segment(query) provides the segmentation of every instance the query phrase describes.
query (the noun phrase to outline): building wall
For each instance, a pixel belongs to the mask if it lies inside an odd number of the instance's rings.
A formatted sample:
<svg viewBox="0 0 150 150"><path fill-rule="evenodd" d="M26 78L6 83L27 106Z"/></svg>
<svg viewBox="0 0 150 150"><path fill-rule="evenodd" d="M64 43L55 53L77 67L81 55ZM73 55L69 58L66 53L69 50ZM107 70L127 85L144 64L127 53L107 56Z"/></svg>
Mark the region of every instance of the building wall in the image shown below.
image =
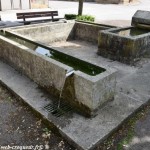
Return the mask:
<svg viewBox="0 0 150 150"><path fill-rule="evenodd" d="M1 6L0 7L2 8L0 8L2 11L5 10L10 10L25 9L30 9L30 0L0 0Z"/></svg>
<svg viewBox="0 0 150 150"><path fill-rule="evenodd" d="M95 0L95 2L105 4L114 4L125 3L129 3L135 0Z"/></svg>
<svg viewBox="0 0 150 150"><path fill-rule="evenodd" d="M1 11L6 10L11 10L24 9L28 9L32 8L30 9L39 8L48 8L48 0L0 0L0 9Z"/></svg>
<svg viewBox="0 0 150 150"><path fill-rule="evenodd" d="M48 0L31 0L31 8L48 8Z"/></svg>
<svg viewBox="0 0 150 150"><path fill-rule="evenodd" d="M86 2L94 2L102 4L116 4L125 3L129 3L134 1L136 0L83 0ZM79 1L77 0L55 0L58 1Z"/></svg>

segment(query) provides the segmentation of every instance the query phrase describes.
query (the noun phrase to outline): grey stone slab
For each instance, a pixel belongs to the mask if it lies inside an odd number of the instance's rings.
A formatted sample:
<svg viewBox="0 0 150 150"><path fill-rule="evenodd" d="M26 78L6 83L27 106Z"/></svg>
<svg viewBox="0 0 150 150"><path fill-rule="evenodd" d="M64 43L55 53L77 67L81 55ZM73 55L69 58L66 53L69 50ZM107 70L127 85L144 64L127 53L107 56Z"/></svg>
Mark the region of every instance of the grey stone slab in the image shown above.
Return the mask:
<svg viewBox="0 0 150 150"><path fill-rule="evenodd" d="M141 69L137 70L137 73L140 74L150 74L150 62L148 60L147 63L143 64L140 68Z"/></svg>
<svg viewBox="0 0 150 150"><path fill-rule="evenodd" d="M30 106L41 114L42 114L43 118L47 118L51 123L55 125L64 138L65 138L75 146L80 149L84 149L86 150L94 148L95 146L109 135L125 120L140 107L143 103L143 101L136 101L136 100L126 96L126 95L119 93L116 94L114 101L109 102L107 105L98 111L98 115L92 118L86 118L74 112L71 116L67 117L68 116L63 116L58 118L52 115L53 114L48 114L42 107L48 104L49 103L51 103L52 99L46 95L43 91L38 88L37 84L36 84L26 77L20 74L12 68L4 63L0 61L0 81L8 87L26 102Z"/></svg>
<svg viewBox="0 0 150 150"><path fill-rule="evenodd" d="M82 146L83 149L89 149L96 145L98 142L102 140L121 124L124 119L129 116L142 104L141 102L137 102L132 99L120 94L116 96L114 101L111 102L105 107L99 111L97 116L95 118L89 119L84 118L80 116L74 115L75 116L71 119L71 123L69 124L64 128L62 130L69 135L71 136L69 137L73 137L76 142L77 143Z"/></svg>
<svg viewBox="0 0 150 150"><path fill-rule="evenodd" d="M136 12L133 16L132 19L132 24L133 26L137 26L139 24L143 24L150 25L150 11L139 10L137 11Z"/></svg>
<svg viewBox="0 0 150 150"><path fill-rule="evenodd" d="M124 78L123 80L118 83L117 89L118 91L123 93L130 97L131 97L138 101L147 101L148 98L150 98L150 63L149 63L145 65L134 73L134 74Z"/></svg>

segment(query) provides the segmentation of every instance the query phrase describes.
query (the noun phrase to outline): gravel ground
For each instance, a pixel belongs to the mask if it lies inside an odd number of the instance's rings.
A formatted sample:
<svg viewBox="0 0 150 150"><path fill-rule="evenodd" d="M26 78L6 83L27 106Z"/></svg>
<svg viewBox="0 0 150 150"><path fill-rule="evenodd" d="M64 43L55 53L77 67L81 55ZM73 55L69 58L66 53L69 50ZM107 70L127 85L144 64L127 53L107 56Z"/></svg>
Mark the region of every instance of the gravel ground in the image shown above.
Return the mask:
<svg viewBox="0 0 150 150"><path fill-rule="evenodd" d="M35 148L39 150L41 145L41 149L58 150L76 150L72 147L65 141L61 138L57 136L53 133L51 131L41 120L41 119L36 116L32 112L30 108L26 106L21 102L11 95L5 88L0 85L0 146L38 146ZM0 147L0 149L5 149L2 147ZM30 150L31 147L26 148Z"/></svg>

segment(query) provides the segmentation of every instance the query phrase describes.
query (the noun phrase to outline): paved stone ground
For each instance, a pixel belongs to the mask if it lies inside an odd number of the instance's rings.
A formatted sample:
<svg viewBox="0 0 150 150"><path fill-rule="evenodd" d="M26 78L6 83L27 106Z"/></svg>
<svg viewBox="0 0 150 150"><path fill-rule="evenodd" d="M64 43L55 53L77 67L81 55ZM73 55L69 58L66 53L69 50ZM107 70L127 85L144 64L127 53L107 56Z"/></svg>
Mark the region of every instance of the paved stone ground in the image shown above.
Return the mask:
<svg viewBox="0 0 150 150"><path fill-rule="evenodd" d="M63 150L61 149L68 150L74 150L74 148L73 148L59 137L52 133L51 133L49 128L45 125L43 123L40 118L36 117L30 109L30 108L24 105L18 100L11 95L5 88L0 85L0 146L8 146L6 145L15 146L28 146L32 145L34 146L38 145L39 146L41 145L46 147L42 149L59 150Z"/></svg>

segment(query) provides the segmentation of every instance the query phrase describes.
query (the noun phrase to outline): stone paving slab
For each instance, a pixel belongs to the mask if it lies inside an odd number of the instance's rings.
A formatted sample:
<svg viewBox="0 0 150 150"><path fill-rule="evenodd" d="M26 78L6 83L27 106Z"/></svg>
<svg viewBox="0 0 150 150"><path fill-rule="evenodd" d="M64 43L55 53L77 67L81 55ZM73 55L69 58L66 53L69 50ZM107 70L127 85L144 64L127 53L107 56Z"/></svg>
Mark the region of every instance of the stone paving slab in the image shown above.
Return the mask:
<svg viewBox="0 0 150 150"><path fill-rule="evenodd" d="M98 115L93 118L85 118L76 113L74 113L69 116L63 116L58 118L47 112L43 109L44 106L52 102L52 97L50 97L40 89L39 89L38 85L6 64L0 61L0 82L6 86L13 92L22 99L35 110L39 113L56 127L59 131L62 136L66 139L73 145L79 149L88 150L92 149L114 131L128 118L140 107L148 101L149 97L143 92L142 94L146 97L144 101L140 100L139 101L134 98L130 97L125 93L117 91L117 93L114 100L98 111ZM149 64L148 65L138 70L139 73L147 71ZM138 83L140 77L137 77L134 83L136 82L136 86L140 88L140 82ZM150 83L146 81L146 87L150 87ZM146 76L150 76L149 72ZM124 84L128 79L126 81L124 77ZM136 73L129 76L134 76ZM145 90L141 88L140 91Z"/></svg>
<svg viewBox="0 0 150 150"><path fill-rule="evenodd" d="M126 77L119 82L117 88L118 91L127 95L138 101L141 101L146 102L149 97L150 99L150 67L149 63L148 63L138 70L136 72L134 75Z"/></svg>

